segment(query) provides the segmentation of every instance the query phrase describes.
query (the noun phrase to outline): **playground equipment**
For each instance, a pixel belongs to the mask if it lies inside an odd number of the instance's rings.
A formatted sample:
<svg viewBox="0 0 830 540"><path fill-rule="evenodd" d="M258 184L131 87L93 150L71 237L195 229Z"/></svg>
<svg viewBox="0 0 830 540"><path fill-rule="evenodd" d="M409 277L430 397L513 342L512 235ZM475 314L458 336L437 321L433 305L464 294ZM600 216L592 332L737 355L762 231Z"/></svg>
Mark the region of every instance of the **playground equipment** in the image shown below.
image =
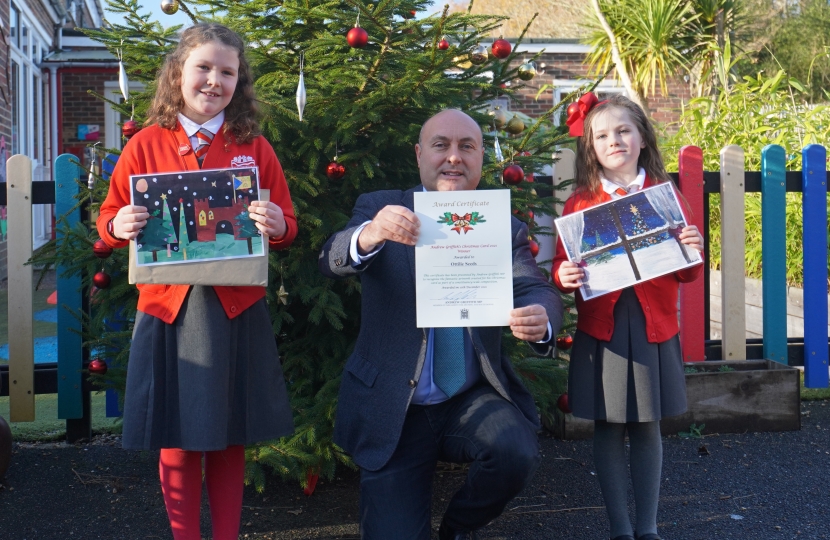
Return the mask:
<svg viewBox="0 0 830 540"><path fill-rule="evenodd" d="M783 365L804 366L806 387L828 387L827 192L826 150L821 146L811 145L803 149L803 171L785 171L785 151L778 145L763 149L761 172L744 172L744 153L737 145L722 149L720 172L704 172L701 149L689 145L681 150L679 173L672 175L693 211L692 221L709 241L708 194L720 193L722 209L722 304L723 340L709 340L709 287L708 264L703 279L681 286L680 303L681 340L685 361L765 359ZM0 367L0 395L10 395L12 422L34 420L34 394L58 393L59 417L67 420L67 439L73 441L90 435L89 393L91 388L84 375L87 353L81 348L78 320L72 313L83 308L80 275L58 280L58 365L34 365L31 324L32 306L32 269L24 264L31 256L31 228L18 225L31 222L31 204L57 204L56 215L62 216L74 205L82 170L73 155L61 155L55 163L55 182L31 182L31 162L24 156L14 156L7 163L8 186L0 186L0 205L8 203L9 309L10 365ZM748 192L761 192L763 198L764 340L747 340L745 336L744 272L744 195ZM786 338L785 224L785 192L802 192L804 213L804 260L805 338ZM574 155L567 149L559 154L552 177L536 177L536 183L557 185L574 177ZM540 239L539 261L552 258L554 239ZM555 192L563 202L570 193L572 186ZM67 219L81 219L78 214Z"/></svg>

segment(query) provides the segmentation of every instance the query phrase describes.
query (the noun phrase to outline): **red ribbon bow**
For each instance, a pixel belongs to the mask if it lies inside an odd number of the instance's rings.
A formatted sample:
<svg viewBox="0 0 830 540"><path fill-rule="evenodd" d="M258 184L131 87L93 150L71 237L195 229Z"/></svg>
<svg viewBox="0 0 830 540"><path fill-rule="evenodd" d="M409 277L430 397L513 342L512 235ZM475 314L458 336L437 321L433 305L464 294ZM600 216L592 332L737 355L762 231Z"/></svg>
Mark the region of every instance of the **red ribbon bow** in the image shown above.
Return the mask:
<svg viewBox="0 0 830 540"><path fill-rule="evenodd" d="M594 93L588 91L574 103L569 106L567 112L568 116L566 122L569 128L569 134L573 137L578 137L583 135L584 131L584 121L590 111L596 106L606 102L604 101L600 102Z"/></svg>

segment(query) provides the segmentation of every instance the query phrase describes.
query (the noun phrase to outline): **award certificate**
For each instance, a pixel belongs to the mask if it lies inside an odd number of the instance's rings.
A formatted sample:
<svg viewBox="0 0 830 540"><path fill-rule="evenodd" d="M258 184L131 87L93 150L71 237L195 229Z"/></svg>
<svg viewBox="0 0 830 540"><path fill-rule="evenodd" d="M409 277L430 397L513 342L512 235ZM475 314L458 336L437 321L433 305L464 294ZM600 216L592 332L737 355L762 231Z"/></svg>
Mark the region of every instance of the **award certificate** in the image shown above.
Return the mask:
<svg viewBox="0 0 830 540"><path fill-rule="evenodd" d="M414 193L414 210L420 221L420 234L415 249L417 324L418 328L470 326L506 326L513 306L512 253L510 201L510 190L423 192Z"/></svg>

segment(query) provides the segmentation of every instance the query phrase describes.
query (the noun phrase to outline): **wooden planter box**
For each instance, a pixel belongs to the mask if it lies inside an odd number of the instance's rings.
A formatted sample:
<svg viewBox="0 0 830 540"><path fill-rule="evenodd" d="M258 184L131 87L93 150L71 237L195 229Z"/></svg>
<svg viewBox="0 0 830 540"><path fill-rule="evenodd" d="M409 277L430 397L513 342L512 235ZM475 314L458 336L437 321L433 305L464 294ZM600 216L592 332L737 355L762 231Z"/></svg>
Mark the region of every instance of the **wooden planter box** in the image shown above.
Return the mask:
<svg viewBox="0 0 830 540"><path fill-rule="evenodd" d="M704 433L733 433L799 430L801 426L800 409L800 385L799 370L778 363L765 360L746 360L742 361L709 361L685 364L700 371L696 373L686 373L688 411L680 416L663 419L660 426L664 436L688 430L691 424L705 424ZM553 422L545 422L546 427L557 437L570 440L590 438L593 434L593 421L585 420L566 415L556 410ZM727 366L734 371L719 371L723 366Z"/></svg>

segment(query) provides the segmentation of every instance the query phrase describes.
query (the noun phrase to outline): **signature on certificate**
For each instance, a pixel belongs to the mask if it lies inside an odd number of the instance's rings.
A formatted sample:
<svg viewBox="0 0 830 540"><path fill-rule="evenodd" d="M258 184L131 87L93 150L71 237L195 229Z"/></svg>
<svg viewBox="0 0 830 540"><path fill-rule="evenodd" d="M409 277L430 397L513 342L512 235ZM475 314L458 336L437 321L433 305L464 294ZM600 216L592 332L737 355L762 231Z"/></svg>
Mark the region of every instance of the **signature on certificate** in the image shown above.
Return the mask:
<svg viewBox="0 0 830 540"><path fill-rule="evenodd" d="M454 291L449 293L440 299L444 300L450 300L471 299L476 298L477 291L473 290L467 290L463 291Z"/></svg>

